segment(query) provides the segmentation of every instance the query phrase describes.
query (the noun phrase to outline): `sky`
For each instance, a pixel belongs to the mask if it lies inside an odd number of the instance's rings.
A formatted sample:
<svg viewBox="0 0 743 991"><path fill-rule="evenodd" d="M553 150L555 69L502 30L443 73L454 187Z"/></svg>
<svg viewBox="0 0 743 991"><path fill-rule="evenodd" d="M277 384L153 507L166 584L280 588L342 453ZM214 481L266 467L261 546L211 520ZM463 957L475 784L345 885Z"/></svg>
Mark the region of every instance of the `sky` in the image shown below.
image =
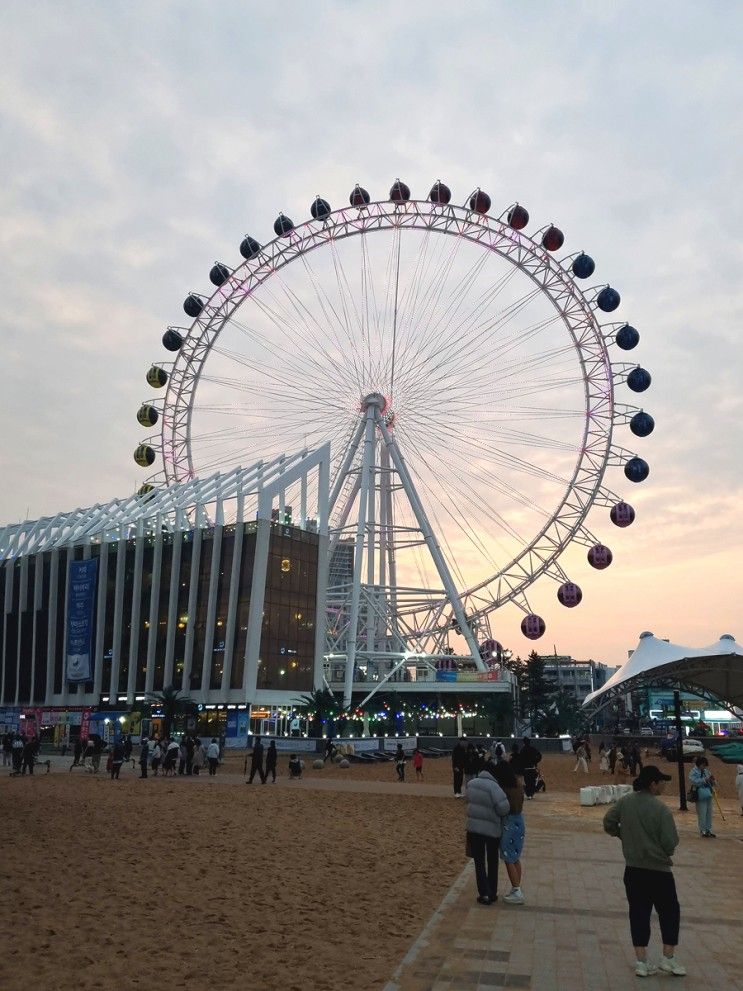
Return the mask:
<svg viewBox="0 0 743 991"><path fill-rule="evenodd" d="M0 522L37 517L130 494L143 478L131 455L141 435L134 414L148 393L143 374L163 353L159 340L167 324L182 322L181 300L190 289L205 289L213 260L238 260L237 245L248 230L267 241L278 210L302 218L317 192L339 205L357 181L381 199L398 175L422 198L440 176L462 199L480 185L503 207L520 200L540 221L560 223L571 249L585 248L622 295L621 315L642 333L636 356L654 377L643 403L656 419L656 432L641 445L652 475L631 493L639 518L627 531L588 523L615 551L614 565L602 574L586 568L584 549L569 549L562 564L579 574L585 599L576 611L559 608L551 583L535 588L529 599L549 624L539 649L619 664L644 630L689 646L712 643L724 632L742 637L743 371L741 282L743 210L740 190L743 8L736 3L648 3L382 2L189 3L172 0L46 3L5 1L0 8L0 270L2 274L0 437ZM532 648L518 631L519 611L509 608L494 620L499 638L519 654Z"/></svg>

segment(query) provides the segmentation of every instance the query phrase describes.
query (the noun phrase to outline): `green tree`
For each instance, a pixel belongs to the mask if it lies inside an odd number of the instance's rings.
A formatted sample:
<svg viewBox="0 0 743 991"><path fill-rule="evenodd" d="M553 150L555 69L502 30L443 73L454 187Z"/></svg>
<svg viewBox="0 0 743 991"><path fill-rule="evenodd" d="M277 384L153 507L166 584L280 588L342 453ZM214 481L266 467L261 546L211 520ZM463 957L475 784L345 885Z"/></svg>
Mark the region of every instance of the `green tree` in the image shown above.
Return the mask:
<svg viewBox="0 0 743 991"><path fill-rule="evenodd" d="M179 715L194 715L197 711L197 705L193 699L183 694L180 689L175 689L173 685L163 687L162 692L148 693L147 700L150 705L159 707L163 714L163 734L165 738L170 738L171 730Z"/></svg>
<svg viewBox="0 0 743 991"><path fill-rule="evenodd" d="M508 659L504 663L515 675L518 692L517 716L530 723L532 733L548 736L548 730L553 729L555 725L554 703L558 691L556 683L545 675L545 661L533 650L525 661L519 657Z"/></svg>

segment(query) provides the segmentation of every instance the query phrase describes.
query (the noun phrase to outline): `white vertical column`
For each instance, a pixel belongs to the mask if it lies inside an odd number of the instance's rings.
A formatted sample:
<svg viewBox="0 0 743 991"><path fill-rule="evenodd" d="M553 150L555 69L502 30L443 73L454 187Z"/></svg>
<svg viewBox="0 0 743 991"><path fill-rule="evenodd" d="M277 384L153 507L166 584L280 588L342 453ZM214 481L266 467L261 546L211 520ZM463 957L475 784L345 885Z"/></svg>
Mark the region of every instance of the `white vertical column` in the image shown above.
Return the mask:
<svg viewBox="0 0 743 991"><path fill-rule="evenodd" d="M251 593L245 652L244 677L245 700L248 704L254 701L257 687L257 675L262 633L264 602L271 528L271 501L262 493L260 498L251 589ZM263 518L263 512L267 512L269 519Z"/></svg>
<svg viewBox="0 0 743 991"><path fill-rule="evenodd" d="M0 697L4 704L11 704L10 701L5 699L5 676L7 660L6 655L7 633L7 617L10 613L12 609L12 594L14 574L14 563L12 558L4 564L5 572L5 586L3 606L5 621L3 625L2 658L2 670L0 673Z"/></svg>
<svg viewBox="0 0 743 991"><path fill-rule="evenodd" d="M68 546L66 550L66 562L64 576L63 609L64 618L63 627L63 635L61 695L60 695L62 701L69 702L69 687L67 681L67 641L69 582L70 565L74 558L74 547Z"/></svg>
<svg viewBox="0 0 743 991"><path fill-rule="evenodd" d="M221 549L223 532L223 525L217 524L214 528L210 566L210 579L209 584L203 658L200 689L205 698L210 688L212 666L214 662L213 644L214 638L214 628L216 619L217 595L220 572Z"/></svg>
<svg viewBox="0 0 743 991"><path fill-rule="evenodd" d="M193 539L189 590L188 609L182 687L186 694L190 693L191 683L191 674L194 642L195 620L198 602L199 572L202 542L202 527L201 523L203 508L199 503L197 509L196 518L199 522L193 533Z"/></svg>
<svg viewBox="0 0 743 991"><path fill-rule="evenodd" d="M33 618L32 645L30 683L30 689L31 701L34 703L39 701L35 696L35 681L36 661L38 612L42 603L43 579L43 554L37 553L35 557L33 604L32 602Z"/></svg>
<svg viewBox="0 0 743 991"><path fill-rule="evenodd" d="M318 465L318 527L317 572L315 626L315 649L313 679L313 688L318 689L322 688L324 673L324 659L327 637L327 592L329 576L330 554L328 533L330 452L329 447L326 454Z"/></svg>
<svg viewBox="0 0 743 991"><path fill-rule="evenodd" d="M23 655L22 646L23 648L22 633L23 624L22 621L22 613L27 610L28 602L28 556L24 555L21 559L20 576L19 599L17 622L17 631L16 656L14 660L16 670L15 705L19 705L23 701L20 697L20 675L21 659Z"/></svg>
<svg viewBox="0 0 743 991"><path fill-rule="evenodd" d="M141 602L143 559L145 536L144 522L141 518L137 523L136 529L134 570L132 587L131 610L131 623L129 643L129 660L127 676L127 703L132 706L136 690L136 680L138 664L139 646L139 631L141 615Z"/></svg>
<svg viewBox="0 0 743 991"><path fill-rule="evenodd" d="M58 588L58 569L59 551L57 547L51 550L49 567L50 571L47 641L47 665L45 699L45 704L51 704L54 688L54 666L56 646L56 631ZM7 592L7 578L6 580L6 594Z"/></svg>
<svg viewBox="0 0 743 991"><path fill-rule="evenodd" d="M373 456L375 428L375 407L370 404L366 407L365 420L365 437L359 500L357 529L355 543L353 581L349 625L346 647L346 661L343 702L344 706L350 705L351 699L357 644L360 605L361 585L369 487L370 469Z"/></svg>
<svg viewBox="0 0 743 991"><path fill-rule="evenodd" d="M109 692L110 702L117 701L119 690L119 681L121 638L123 616L125 573L125 563L127 544L127 540L121 537L117 542L117 559L114 604L112 652Z"/></svg>
<svg viewBox="0 0 743 991"><path fill-rule="evenodd" d="M234 648L234 640L237 610L239 598L239 589L242 549L244 537L244 496L241 488L237 497L237 514L234 535L233 553L230 578L230 588L225 629L225 646L223 658L223 670L221 686L222 697L229 697Z"/></svg>
<svg viewBox="0 0 743 991"><path fill-rule="evenodd" d="M175 637L177 628L178 616L177 610L180 587L180 570L183 541L183 512L180 508L176 514L173 536L167 622L163 682L163 688L173 684L174 652Z"/></svg>
<svg viewBox="0 0 743 991"><path fill-rule="evenodd" d="M162 517L158 514L155 523L155 535L153 555L152 578L149 605L147 650L145 684L145 694L151 693L153 690L156 661L156 649L159 630L159 604L163 546Z"/></svg>
<svg viewBox="0 0 743 991"><path fill-rule="evenodd" d="M96 700L96 704L100 701L102 690L103 662L105 631L108 555L109 545L103 536L99 551L96 622L96 634L94 660L94 693Z"/></svg>

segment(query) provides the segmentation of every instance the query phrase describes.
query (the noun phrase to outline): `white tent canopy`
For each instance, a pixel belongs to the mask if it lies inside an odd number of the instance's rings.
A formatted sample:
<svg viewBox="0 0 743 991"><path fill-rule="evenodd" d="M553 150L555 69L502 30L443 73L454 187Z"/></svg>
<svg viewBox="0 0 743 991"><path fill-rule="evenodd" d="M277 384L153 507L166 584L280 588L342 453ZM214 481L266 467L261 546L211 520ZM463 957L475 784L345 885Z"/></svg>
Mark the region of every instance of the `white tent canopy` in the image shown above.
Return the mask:
<svg viewBox="0 0 743 991"><path fill-rule="evenodd" d="M652 686L677 688L719 702L726 708L743 707L743 646L739 645L731 635L725 634L715 643L706 647L694 648L671 643L656 637L651 633L642 633L637 647L627 661L607 682L603 687L587 696L583 704L584 708L598 710L635 688Z"/></svg>

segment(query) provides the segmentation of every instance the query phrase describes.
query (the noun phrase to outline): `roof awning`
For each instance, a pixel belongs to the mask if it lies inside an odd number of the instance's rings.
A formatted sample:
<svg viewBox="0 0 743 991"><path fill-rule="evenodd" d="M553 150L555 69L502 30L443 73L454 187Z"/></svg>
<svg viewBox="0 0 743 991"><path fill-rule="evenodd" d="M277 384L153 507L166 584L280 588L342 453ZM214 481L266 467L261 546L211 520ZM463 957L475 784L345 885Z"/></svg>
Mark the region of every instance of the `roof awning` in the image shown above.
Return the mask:
<svg viewBox="0 0 743 991"><path fill-rule="evenodd" d="M706 647L694 648L671 643L656 637L651 633L642 633L636 648L628 660L607 682L603 687L587 696L583 704L584 708L597 711L637 687L671 687L692 693L719 703L730 710L743 708L743 647L729 634L724 635L715 643Z"/></svg>

